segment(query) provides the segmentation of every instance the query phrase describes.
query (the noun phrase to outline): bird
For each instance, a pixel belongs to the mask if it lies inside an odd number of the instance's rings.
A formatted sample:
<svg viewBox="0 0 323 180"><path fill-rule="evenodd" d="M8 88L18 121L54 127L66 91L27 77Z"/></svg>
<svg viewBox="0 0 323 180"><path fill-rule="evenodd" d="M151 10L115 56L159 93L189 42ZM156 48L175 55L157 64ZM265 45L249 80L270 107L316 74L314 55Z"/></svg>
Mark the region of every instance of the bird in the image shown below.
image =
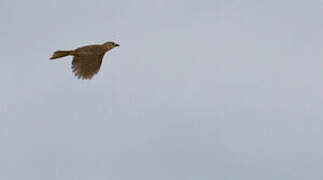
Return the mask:
<svg viewBox="0 0 323 180"><path fill-rule="evenodd" d="M73 50L56 50L50 58L50 60L53 60L67 56L73 56L72 65L72 70L75 75L78 79L90 79L99 72L99 70L101 66L103 57L104 57L105 53L116 47L119 47L120 45L112 41L109 41L102 44L96 44L83 46Z"/></svg>

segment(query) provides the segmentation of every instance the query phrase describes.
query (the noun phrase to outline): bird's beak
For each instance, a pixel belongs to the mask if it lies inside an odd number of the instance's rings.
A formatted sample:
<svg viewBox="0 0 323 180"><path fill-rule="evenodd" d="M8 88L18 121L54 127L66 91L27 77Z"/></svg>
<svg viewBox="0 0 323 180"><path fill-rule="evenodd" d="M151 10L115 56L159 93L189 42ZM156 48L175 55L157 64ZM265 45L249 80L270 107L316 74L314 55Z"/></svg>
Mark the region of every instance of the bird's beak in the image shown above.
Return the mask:
<svg viewBox="0 0 323 180"><path fill-rule="evenodd" d="M115 44L116 48L117 47L121 46L119 44Z"/></svg>

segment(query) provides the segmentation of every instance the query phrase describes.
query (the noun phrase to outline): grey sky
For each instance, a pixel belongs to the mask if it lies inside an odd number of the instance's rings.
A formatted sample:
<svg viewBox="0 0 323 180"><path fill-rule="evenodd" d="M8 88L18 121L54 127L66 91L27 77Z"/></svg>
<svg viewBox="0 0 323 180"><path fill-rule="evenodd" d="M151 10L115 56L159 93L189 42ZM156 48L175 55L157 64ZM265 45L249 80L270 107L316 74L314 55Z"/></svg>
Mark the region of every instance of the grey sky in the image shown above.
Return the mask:
<svg viewBox="0 0 323 180"><path fill-rule="evenodd" d="M0 180L7 180L153 180L232 180L243 179L254 180L265 179L285 180L323 180L323 120L323 42L323 4L322 0L294 1L218 0L214 1L164 0L75 1L39 1L0 0L0 7L0 47L1 51L0 74ZM106 54L99 74L90 81L76 79L71 70L71 57L50 62L51 53L58 49L72 49L86 44L101 43L112 39L122 46Z"/></svg>

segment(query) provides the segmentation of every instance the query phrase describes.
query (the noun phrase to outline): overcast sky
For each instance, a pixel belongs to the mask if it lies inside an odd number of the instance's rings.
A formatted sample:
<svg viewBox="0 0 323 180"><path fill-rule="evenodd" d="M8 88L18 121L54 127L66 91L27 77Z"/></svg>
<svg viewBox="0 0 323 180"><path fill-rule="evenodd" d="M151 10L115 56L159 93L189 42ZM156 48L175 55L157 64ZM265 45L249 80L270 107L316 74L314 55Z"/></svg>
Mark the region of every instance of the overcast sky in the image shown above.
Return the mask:
<svg viewBox="0 0 323 180"><path fill-rule="evenodd" d="M323 0L273 0L269 1L247 0L216 0L204 1L182 0L140 0L91 1L79 0L34 1L0 0L0 50L0 180L217 180L264 180L323 180L323 152ZM101 43L112 40L122 45L106 53L100 72L91 80L77 80L71 70L71 56L50 62L49 58L56 49L73 49L83 45Z"/></svg>

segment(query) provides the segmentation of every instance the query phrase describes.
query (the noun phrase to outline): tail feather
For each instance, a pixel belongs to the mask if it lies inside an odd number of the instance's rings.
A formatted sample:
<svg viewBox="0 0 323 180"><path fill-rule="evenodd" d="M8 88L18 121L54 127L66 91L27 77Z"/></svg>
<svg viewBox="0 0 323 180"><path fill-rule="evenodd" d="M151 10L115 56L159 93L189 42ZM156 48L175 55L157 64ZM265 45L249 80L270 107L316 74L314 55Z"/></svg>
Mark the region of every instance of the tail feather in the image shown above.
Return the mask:
<svg viewBox="0 0 323 180"><path fill-rule="evenodd" d="M73 50L67 51L57 50L59 51L54 52L54 53L50 59L53 59L51 60L63 57L70 55L74 55L74 51Z"/></svg>

